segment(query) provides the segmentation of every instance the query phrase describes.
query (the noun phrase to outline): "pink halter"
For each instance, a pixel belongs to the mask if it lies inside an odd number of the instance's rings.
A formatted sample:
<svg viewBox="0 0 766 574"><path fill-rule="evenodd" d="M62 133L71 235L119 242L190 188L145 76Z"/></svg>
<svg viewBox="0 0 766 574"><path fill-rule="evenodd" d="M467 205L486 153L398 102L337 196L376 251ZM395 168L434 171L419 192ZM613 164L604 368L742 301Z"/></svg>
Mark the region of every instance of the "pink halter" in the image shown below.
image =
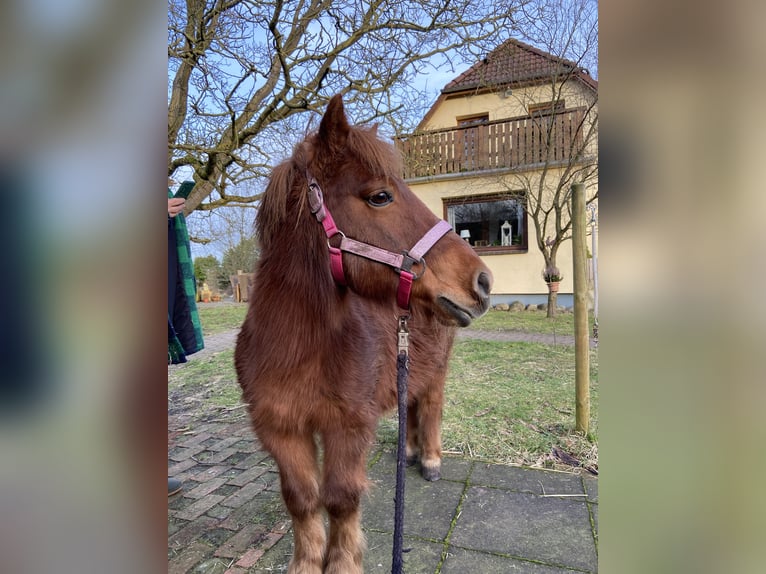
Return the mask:
<svg viewBox="0 0 766 574"><path fill-rule="evenodd" d="M409 309L409 305L412 283L424 274L426 265L424 256L437 241L453 228L445 220L439 220L410 250L396 253L346 237L344 233L338 229L329 211L324 204L322 191L315 178L307 172L309 205L312 213L322 225L328 239L331 273L337 284L346 285L342 261L342 251L350 253L391 266L399 275L399 282L397 290L397 305L403 309ZM341 238L339 247L333 247L329 240L339 234ZM422 267L420 274L413 272L412 266L419 263Z"/></svg>

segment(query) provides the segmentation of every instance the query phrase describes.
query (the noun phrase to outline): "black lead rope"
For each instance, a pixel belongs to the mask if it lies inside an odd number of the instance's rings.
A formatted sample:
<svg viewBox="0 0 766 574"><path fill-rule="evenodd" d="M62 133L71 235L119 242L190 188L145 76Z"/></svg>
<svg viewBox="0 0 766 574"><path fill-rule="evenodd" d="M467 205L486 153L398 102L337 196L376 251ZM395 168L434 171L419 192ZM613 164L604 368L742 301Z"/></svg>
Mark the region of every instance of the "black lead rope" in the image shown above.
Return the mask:
<svg viewBox="0 0 766 574"><path fill-rule="evenodd" d="M406 458L407 408L408 365L409 361L409 333L407 325L407 316L400 316L398 326L397 384L398 406L398 436L394 531L392 570L392 574L403 574L403 552L404 502Z"/></svg>

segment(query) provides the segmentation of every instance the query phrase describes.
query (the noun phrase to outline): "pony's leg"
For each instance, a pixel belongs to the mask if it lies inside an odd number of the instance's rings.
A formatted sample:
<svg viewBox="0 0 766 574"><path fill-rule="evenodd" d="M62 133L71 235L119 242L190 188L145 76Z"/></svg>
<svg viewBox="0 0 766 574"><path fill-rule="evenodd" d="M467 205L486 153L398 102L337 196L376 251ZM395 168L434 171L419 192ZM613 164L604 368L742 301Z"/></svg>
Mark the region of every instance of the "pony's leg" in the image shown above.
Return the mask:
<svg viewBox="0 0 766 574"><path fill-rule="evenodd" d="M321 497L329 517L330 530L325 561L325 574L363 574L362 560L365 547L365 542L361 527L360 499L366 488L366 460L373 433L368 429L357 429L342 428L324 434L324 467Z"/></svg>
<svg viewBox="0 0 766 574"><path fill-rule="evenodd" d="M321 574L325 542L325 530L321 515L321 506L319 492L316 444L312 435L277 434L273 435L260 431L259 437L264 446L273 456L279 468L282 495L286 506L292 518L294 538L294 554L288 568L288 574Z"/></svg>
<svg viewBox="0 0 766 574"><path fill-rule="evenodd" d="M408 406L407 419L406 454L406 462L407 466L411 466L416 463L419 457L419 452L420 448L419 441L418 414L418 409L417 402L414 402Z"/></svg>
<svg viewBox="0 0 766 574"><path fill-rule="evenodd" d="M441 430L444 389L444 380L434 380L428 386L425 393L418 400L417 419L419 430L421 465L421 474L426 480L433 481L439 480L441 476L441 463L442 453Z"/></svg>

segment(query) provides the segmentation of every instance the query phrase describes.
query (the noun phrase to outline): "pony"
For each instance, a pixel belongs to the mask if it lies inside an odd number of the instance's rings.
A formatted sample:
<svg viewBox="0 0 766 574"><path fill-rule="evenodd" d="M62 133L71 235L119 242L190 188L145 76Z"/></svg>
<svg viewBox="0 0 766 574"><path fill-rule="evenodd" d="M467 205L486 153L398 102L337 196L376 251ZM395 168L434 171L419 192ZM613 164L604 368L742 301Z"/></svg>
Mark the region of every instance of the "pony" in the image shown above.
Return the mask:
<svg viewBox="0 0 766 574"><path fill-rule="evenodd" d="M380 416L396 407L397 322L402 313L400 295L406 274L412 279L405 303L411 340L406 451L408 464L420 461L422 476L428 480L439 480L441 460L441 423L445 377L456 330L482 315L488 309L492 275L469 245L424 205L403 182L401 160L393 146L377 136L377 127L350 126L340 94L331 98L317 130L296 146L292 156L274 168L255 219L260 252L247 314L235 346L235 367L254 432L278 465L282 498L293 522L294 552L288 570L289 574L361 574L365 543L361 528L360 499L366 488L366 462ZM402 253L436 228L438 237L425 256L414 257L400 267L332 246L350 242L406 260ZM327 514L330 531L326 534L322 508ZM322 469L318 461L321 440ZM333 216L320 221L325 212Z"/></svg>

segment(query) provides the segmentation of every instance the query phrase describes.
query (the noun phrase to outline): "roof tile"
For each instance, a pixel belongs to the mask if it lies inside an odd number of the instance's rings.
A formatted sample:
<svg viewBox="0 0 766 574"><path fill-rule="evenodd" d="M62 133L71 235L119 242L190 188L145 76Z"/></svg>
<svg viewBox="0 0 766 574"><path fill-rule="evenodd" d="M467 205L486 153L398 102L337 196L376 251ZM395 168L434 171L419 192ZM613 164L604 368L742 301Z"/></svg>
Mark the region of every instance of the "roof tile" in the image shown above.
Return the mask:
<svg viewBox="0 0 766 574"><path fill-rule="evenodd" d="M572 62L544 52L527 44L511 38L506 41L473 66L446 85L442 90L443 94L493 87L514 86L525 84L532 84L547 80L554 73L565 75L575 71L576 77L593 89L597 89L597 81L592 78L582 69Z"/></svg>

